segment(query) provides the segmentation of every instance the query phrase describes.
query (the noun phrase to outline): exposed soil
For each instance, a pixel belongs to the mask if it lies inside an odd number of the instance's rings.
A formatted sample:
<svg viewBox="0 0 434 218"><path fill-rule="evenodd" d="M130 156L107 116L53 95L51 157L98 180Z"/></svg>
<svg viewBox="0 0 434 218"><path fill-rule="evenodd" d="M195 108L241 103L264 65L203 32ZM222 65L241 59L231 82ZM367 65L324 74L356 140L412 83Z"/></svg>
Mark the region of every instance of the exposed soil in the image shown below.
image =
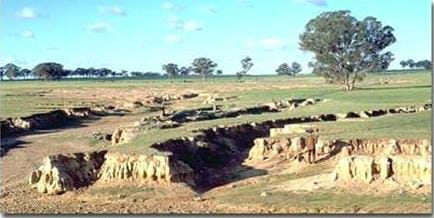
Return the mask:
<svg viewBox="0 0 434 218"><path fill-rule="evenodd" d="M194 170L195 185L189 187L184 184L151 184L143 187L154 187L158 190L162 188L168 193L160 197L132 196L115 195L116 200L111 196L97 196L90 194L92 190L103 189L115 185L97 181L95 185L58 196L48 196L34 192L28 185L24 183L29 173L28 169L34 169L42 158L48 154L79 152L94 150L91 146L85 145L90 133L117 128L121 124L130 123L140 115L131 115L120 117L104 117L93 122L90 126L74 129L67 129L63 131L47 132L36 135L19 136L17 140L24 141L18 147L11 149L7 155L1 159L3 176L2 185L2 198L1 202L2 210L8 213L21 212L28 207L27 212L47 213L52 212L73 213L97 213L96 211L103 213L168 213L172 212L183 213L206 213L211 212L228 213L301 212L291 207L279 209L259 206L245 207L237 205L230 206L214 200L212 196L207 198L206 192L218 187L233 184L240 180L255 181L254 177L265 176L274 170L269 167L283 166L288 163L274 163L269 166L265 165L256 167L244 164L247 158L256 138L269 136L270 128L282 128L285 124L318 121L336 121L340 117L334 114L269 121L261 123L246 124L200 130L203 133L193 138L174 139L152 145L157 150L172 153L173 159L182 161ZM319 175L312 179L320 181L311 185L302 179L297 182L306 183L295 187L289 183L281 189L288 189L287 185L292 187L289 191L300 190L312 191L320 187L328 189L324 178ZM400 113L399 109L376 110L365 113L369 116L380 116L390 113ZM130 184L126 183L119 186L137 187L137 183ZM344 118L354 118L354 113L348 113ZM197 197L203 193L205 197ZM27 142L32 146L26 146Z"/></svg>

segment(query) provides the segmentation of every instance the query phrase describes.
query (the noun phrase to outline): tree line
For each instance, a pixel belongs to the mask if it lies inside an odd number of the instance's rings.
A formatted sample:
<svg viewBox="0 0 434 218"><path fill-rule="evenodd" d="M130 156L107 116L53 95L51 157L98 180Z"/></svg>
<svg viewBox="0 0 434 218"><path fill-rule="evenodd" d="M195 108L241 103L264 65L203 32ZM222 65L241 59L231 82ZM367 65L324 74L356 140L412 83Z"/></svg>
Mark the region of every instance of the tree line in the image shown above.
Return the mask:
<svg viewBox="0 0 434 218"><path fill-rule="evenodd" d="M423 60L415 62L413 59L410 59L406 60L402 60L400 63L401 67L405 69L407 67L409 67L411 69L415 68L418 69L424 69L428 70L432 69L432 62L429 60Z"/></svg>
<svg viewBox="0 0 434 218"><path fill-rule="evenodd" d="M24 78L22 79L30 78L46 80L60 80L64 78L108 78L135 77L139 77L154 78L161 77L161 74L156 72L143 72L133 71L128 73L128 71L124 70L117 72L107 68L76 68L75 70L65 69L63 65L58 63L50 62L42 63L37 65L31 70L19 67L11 63L9 63L2 67L0 69L1 78L7 77L10 81L17 78Z"/></svg>
<svg viewBox="0 0 434 218"><path fill-rule="evenodd" d="M129 72L124 70L117 72L107 68L77 68L74 70L64 69L64 66L58 63L51 62L41 63L36 66L31 70L19 67L11 63L7 64L0 68L1 78L7 77L10 81L17 78L33 78L45 80L60 80L64 78L112 78L133 77L156 78L166 76L170 79L172 79L178 76L183 76L185 77L192 74L192 73L201 77L204 82L208 76L215 75L223 75L223 70L216 69L218 64L209 58L200 57L193 60L191 66L185 67L180 67L174 63L168 63L161 66L165 74L163 75L157 72L145 72L133 71ZM240 81L249 74L248 73L254 64L252 58L248 57L248 56L241 60L241 70L235 74ZM301 65L295 62L287 73L276 69L279 75L294 75L301 71Z"/></svg>

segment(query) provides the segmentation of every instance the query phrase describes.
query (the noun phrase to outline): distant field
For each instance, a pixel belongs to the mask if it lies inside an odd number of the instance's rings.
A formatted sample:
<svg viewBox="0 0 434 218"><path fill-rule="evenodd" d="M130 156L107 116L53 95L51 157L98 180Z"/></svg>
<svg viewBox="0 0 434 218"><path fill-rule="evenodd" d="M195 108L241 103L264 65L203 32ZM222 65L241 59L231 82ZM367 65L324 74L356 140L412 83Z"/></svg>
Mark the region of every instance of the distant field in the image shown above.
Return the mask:
<svg viewBox="0 0 434 218"><path fill-rule="evenodd" d="M284 76L264 76L248 77L245 82L238 82L235 77L214 77L203 83L197 78L186 84L181 78L171 82L167 79L163 80L82 80L53 82L33 81L25 81L3 82L1 88L1 117L25 116L37 112L41 112L63 107L84 106L99 103L114 104L119 100L139 98L151 93L161 94L169 90L170 92L194 91L207 94L215 94L236 96L236 98L223 102L222 106L226 108L248 106L278 100L290 98L318 98L327 100L316 105L278 113L266 113L259 115L247 115L239 117L188 123L175 129L154 130L140 136L127 145L109 148L124 152L148 152L149 145L176 137L192 135L192 129L240 123L259 122L274 119L303 116L326 113L336 113L414 105L419 105L431 102L431 74L427 72L416 72L368 76L359 86L357 90L350 92L343 91L341 87L324 83L322 78L311 76L290 77ZM376 118L361 122L346 122L317 124L326 130L322 135L332 137L386 137L409 138L429 138L431 134L431 112ZM175 104L171 109L192 108L203 107L206 96L202 96ZM380 80L389 80L390 84L379 84ZM97 144L95 148L108 146L103 144ZM144 111L143 116L152 115Z"/></svg>
<svg viewBox="0 0 434 218"><path fill-rule="evenodd" d="M345 111L355 106L360 107L386 106L396 104L403 105L426 102L431 99L431 75L428 71L422 72L411 72L393 74L389 73L382 75L372 75L366 78L364 82L357 86L360 90L348 93L342 91L341 87L325 84L323 78L307 75L299 76L295 78L286 76L253 76L247 77L245 82L239 82L235 77L227 76L209 78L204 84L197 78L184 79L180 78L171 82L167 79L137 80L113 80L109 79L103 80L70 80L54 82L36 81L1 81L1 118L11 117L26 116L34 113L47 111L59 108L91 105L99 103L112 104L117 94L128 93L132 90L138 89L142 90L137 97L148 91L161 92L167 90L192 90L238 96L238 98L224 103L228 106L243 106L287 98L305 97L326 98L338 101L324 105L321 111ZM380 79L387 79L391 80L390 84L382 85L378 83ZM113 93L105 98L94 92L105 94L107 89ZM199 106L201 102L192 101L188 107ZM118 96L118 100L123 98Z"/></svg>

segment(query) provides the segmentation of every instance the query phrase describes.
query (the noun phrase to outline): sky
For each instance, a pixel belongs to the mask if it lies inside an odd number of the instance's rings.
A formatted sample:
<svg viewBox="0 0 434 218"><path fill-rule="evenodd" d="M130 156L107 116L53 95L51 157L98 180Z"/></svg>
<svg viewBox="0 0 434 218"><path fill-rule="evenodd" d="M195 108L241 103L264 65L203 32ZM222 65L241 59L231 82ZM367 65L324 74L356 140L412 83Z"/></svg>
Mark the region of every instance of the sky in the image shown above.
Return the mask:
<svg viewBox="0 0 434 218"><path fill-rule="evenodd" d="M180 66L189 66L195 57L210 57L225 74L233 74L241 69L240 60L247 56L252 57L254 64L250 74L274 74L278 65L295 61L302 64L303 73L308 73L307 63L313 59L312 53L299 50L299 36L303 31L307 22L323 12L339 10L350 10L353 16L360 19L370 16L378 18L382 23L393 27L397 42L386 49L394 53L395 59L390 68L398 68L401 60L411 58L415 60L431 59L431 0L262 0L96 0L0 0L0 65L13 62L18 66L31 69L37 64L43 62L57 62L62 64L68 69L74 69L78 67L106 67L114 70L143 71L161 72L161 65L171 62L176 63Z"/></svg>

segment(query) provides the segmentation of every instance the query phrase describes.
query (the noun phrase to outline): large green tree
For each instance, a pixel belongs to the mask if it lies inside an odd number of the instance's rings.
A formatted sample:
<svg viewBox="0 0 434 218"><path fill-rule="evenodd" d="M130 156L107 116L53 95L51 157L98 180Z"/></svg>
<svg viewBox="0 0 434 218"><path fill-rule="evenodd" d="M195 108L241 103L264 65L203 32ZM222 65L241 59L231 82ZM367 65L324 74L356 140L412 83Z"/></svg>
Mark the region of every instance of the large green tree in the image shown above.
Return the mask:
<svg viewBox="0 0 434 218"><path fill-rule="evenodd" d="M202 81L205 81L207 77L207 76L212 75L215 69L218 65L210 59L208 58L200 57L202 58L197 58L193 60L191 68L191 70L202 77Z"/></svg>
<svg viewBox="0 0 434 218"><path fill-rule="evenodd" d="M32 69L34 70L32 70L35 76L45 80L59 80L63 77L66 76L65 73L65 71L63 69L63 65L56 63L50 62L46 62L48 63L43 63L39 64Z"/></svg>
<svg viewBox="0 0 434 218"><path fill-rule="evenodd" d="M296 62L293 62L291 66L292 75L295 76L302 71L302 68L300 64Z"/></svg>
<svg viewBox="0 0 434 218"><path fill-rule="evenodd" d="M401 67L404 68L408 65L407 61L403 60L400 62Z"/></svg>
<svg viewBox="0 0 434 218"><path fill-rule="evenodd" d="M12 80L17 77L20 76L20 67L16 66L15 64L9 63L7 64L1 68L2 73L2 77L4 76L8 77L9 80Z"/></svg>
<svg viewBox="0 0 434 218"><path fill-rule="evenodd" d="M419 61L415 64L417 68L421 68L425 69L429 70L427 69L432 69L432 62L429 60L421 60L423 61Z"/></svg>
<svg viewBox="0 0 434 218"><path fill-rule="evenodd" d="M167 63L169 64L162 65L162 69L165 71L171 81L179 72L179 69L177 64L171 63Z"/></svg>
<svg viewBox="0 0 434 218"><path fill-rule="evenodd" d="M384 52L382 51L397 40L393 34L394 29L389 26L383 26L382 23L373 17L367 17L362 20L357 20L355 17L351 16L349 11L335 11L333 12L325 12L308 22L305 28L305 32L300 35L300 45L302 50L314 52L315 57L315 61L312 65L315 73L322 76L329 82L343 85L347 91L353 90L355 82L363 80L367 73L377 71L386 70L393 58L392 52Z"/></svg>
<svg viewBox="0 0 434 218"><path fill-rule="evenodd" d="M284 63L280 65L279 65L277 69L274 71L276 71L278 75L292 75L292 70L289 64L285 63Z"/></svg>
<svg viewBox="0 0 434 218"><path fill-rule="evenodd" d="M236 73L237 76L240 80L247 75L248 71L250 71L250 70L253 66L252 58L251 58L248 56L241 60L242 70Z"/></svg>

